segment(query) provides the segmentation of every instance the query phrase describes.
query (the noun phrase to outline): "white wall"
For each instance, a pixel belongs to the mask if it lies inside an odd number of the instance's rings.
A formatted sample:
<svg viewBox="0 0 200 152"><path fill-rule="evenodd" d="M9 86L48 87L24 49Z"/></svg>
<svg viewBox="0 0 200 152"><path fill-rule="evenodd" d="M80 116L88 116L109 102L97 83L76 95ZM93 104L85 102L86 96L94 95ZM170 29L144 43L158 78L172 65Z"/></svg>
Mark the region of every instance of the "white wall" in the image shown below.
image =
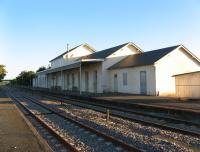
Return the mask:
<svg viewBox="0 0 200 152"><path fill-rule="evenodd" d="M46 88L47 86L47 79L45 74L39 74L39 76L38 74L36 78L34 78L34 82L33 80L34 83L33 86L35 87Z"/></svg>
<svg viewBox="0 0 200 152"><path fill-rule="evenodd" d="M49 88L55 87L58 86L62 88L64 90L72 90L73 87L77 87L78 91L80 87L79 80L80 69L79 68L75 68L73 69L66 70L62 72L63 76L63 78L62 79L61 72L61 71L53 73L47 75L43 74L38 74L37 80L36 78L34 81L34 87ZM93 77L94 71L97 71L97 91L98 93L102 93L102 89L101 84L102 84L101 80L102 76L102 68L101 63L91 63L87 65L82 65L82 81L81 83L82 91L86 91L85 88L85 71L88 71L89 77L89 92L94 92ZM74 86L72 86L72 74L74 74ZM69 84L67 84L67 76L69 76Z"/></svg>
<svg viewBox="0 0 200 152"><path fill-rule="evenodd" d="M123 93L140 94L140 71L146 71L147 81L147 95L156 95L155 77L155 68L153 65L150 65L146 66L141 66L132 68L128 68L116 69L110 70L109 75L110 80L111 92L114 92L114 75L117 74L118 82L118 92ZM123 84L123 73L127 73L127 84L125 87Z"/></svg>
<svg viewBox="0 0 200 152"><path fill-rule="evenodd" d="M109 74L107 69L113 65L117 63L129 55L135 54L138 53L137 48L136 48L131 45L129 46L130 45L126 46L112 54L106 58L102 65L102 87L104 92L110 92L111 90L109 83ZM130 47L131 46L133 47Z"/></svg>
<svg viewBox="0 0 200 152"><path fill-rule="evenodd" d="M64 80L63 81L64 88L62 89L67 90L72 90L73 87L78 87L77 88L79 91L79 71L80 73L79 68L75 68L77 69L74 69L63 71ZM74 74L74 86L72 84L72 74ZM67 83L68 75L69 77L69 84Z"/></svg>
<svg viewBox="0 0 200 152"><path fill-rule="evenodd" d="M101 69L101 63L91 63L87 65L82 65L81 72L82 73L81 78L82 79L81 86L83 92L86 91L85 86L85 72L87 71L89 75L89 82L88 91L90 92L94 92L93 79L93 75L94 71L97 71L97 92L100 93L102 92L101 83L101 77L102 73ZM72 69L64 71L63 70L63 75L64 79L63 82L64 90L72 90L73 86L72 85L72 74L74 74L75 80L74 86L78 88L78 91L80 86L79 81L79 77L80 69L78 68L74 68L76 69ZM67 84L67 76L69 76L69 84Z"/></svg>
<svg viewBox="0 0 200 152"><path fill-rule="evenodd" d="M196 72L198 73L193 73L181 75L179 75L175 77L176 85L176 97L186 98L199 99L200 99L200 72Z"/></svg>
<svg viewBox="0 0 200 152"><path fill-rule="evenodd" d="M165 56L156 63L155 62L156 70L156 91L159 91L159 94L162 96L174 96L175 94L175 78L173 77L172 76L176 74L185 73L194 71L198 71L200 70L200 66L186 54L185 55L185 51L181 48L180 49L178 48Z"/></svg>
<svg viewBox="0 0 200 152"><path fill-rule="evenodd" d="M85 66L82 67L82 91L86 91L85 80L85 73L87 70L89 77L89 92L94 92L94 88L93 83L94 82L93 77L94 71L97 71L97 93L101 93L103 92L102 83L102 67L101 63L96 63L94 64L95 63Z"/></svg>

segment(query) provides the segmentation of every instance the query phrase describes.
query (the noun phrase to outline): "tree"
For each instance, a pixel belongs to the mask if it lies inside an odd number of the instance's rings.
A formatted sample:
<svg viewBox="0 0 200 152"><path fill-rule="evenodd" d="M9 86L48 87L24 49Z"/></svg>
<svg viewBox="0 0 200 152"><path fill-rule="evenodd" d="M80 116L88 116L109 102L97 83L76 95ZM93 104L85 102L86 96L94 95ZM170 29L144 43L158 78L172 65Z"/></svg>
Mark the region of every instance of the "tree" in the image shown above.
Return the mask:
<svg viewBox="0 0 200 152"><path fill-rule="evenodd" d="M35 71L38 72L46 70L46 68L47 67L43 66L41 67L37 70Z"/></svg>
<svg viewBox="0 0 200 152"><path fill-rule="evenodd" d="M23 71L15 78L17 79L13 79L11 82L11 84L21 85L28 86L32 86L32 81L35 76L36 76L34 71Z"/></svg>
<svg viewBox="0 0 200 152"><path fill-rule="evenodd" d="M0 63L0 82L3 80L6 75L7 72L5 68L5 65L1 65Z"/></svg>

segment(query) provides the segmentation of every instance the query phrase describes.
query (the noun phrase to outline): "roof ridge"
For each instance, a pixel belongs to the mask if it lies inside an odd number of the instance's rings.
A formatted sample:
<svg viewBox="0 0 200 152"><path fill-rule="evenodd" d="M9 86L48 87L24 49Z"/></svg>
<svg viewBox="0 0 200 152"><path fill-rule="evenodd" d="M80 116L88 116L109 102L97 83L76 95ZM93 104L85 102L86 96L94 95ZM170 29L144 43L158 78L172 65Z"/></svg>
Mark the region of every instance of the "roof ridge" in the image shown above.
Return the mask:
<svg viewBox="0 0 200 152"><path fill-rule="evenodd" d="M107 50L118 47L122 46L122 47L130 43L128 42L129 43L124 43L116 46L110 47L109 48L98 51L96 52L100 52L106 50Z"/></svg>
<svg viewBox="0 0 200 152"><path fill-rule="evenodd" d="M159 48L161 49L156 49L148 51L142 52L145 53L151 52L155 51L167 49L172 48L174 48L172 47L176 48L183 45L181 45L180 43L180 45L176 45L167 47Z"/></svg>
<svg viewBox="0 0 200 152"><path fill-rule="evenodd" d="M93 49L95 48L93 48L88 44L87 43L83 43L81 44L76 46L66 51L61 54L50 60L50 62L62 56L67 53L68 53L81 46L86 45L90 47Z"/></svg>
<svg viewBox="0 0 200 152"><path fill-rule="evenodd" d="M92 58L105 58L115 52L128 44L129 43L125 43L123 44L122 44L112 47L98 51L95 52L91 54L81 57L81 59L86 59L91 57Z"/></svg>

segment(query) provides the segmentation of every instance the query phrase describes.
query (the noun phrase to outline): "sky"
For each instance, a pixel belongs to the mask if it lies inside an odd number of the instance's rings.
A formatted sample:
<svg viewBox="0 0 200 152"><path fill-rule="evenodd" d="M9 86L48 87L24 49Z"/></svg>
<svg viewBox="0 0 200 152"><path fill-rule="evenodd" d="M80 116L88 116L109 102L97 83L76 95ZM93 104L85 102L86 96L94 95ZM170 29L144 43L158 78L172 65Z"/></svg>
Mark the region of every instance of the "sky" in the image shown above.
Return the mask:
<svg viewBox="0 0 200 152"><path fill-rule="evenodd" d="M0 63L5 65L8 72L5 79L14 79L22 70L36 70L40 67L49 65L49 60L66 51L68 43L70 48L83 43L87 43L97 50L101 50L128 42L132 42L145 51L147 51L175 45L182 44L200 58L200 0L166 0L168 1L159 0L74 0L0 0Z"/></svg>

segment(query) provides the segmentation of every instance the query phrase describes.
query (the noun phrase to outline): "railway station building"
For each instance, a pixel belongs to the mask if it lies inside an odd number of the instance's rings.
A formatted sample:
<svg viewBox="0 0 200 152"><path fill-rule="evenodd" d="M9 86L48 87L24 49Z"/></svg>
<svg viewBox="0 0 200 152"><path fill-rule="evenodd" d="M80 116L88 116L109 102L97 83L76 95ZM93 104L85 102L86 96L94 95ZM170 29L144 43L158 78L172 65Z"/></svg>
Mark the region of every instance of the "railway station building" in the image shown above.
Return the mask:
<svg viewBox="0 0 200 152"><path fill-rule="evenodd" d="M129 43L122 44L114 47L99 51L96 51L94 48L87 44L82 44L56 57L50 61L51 67L48 69L37 73L35 78L33 80L33 87L49 89L56 89L62 91L72 91L82 93L86 92L93 93L116 92L124 93L148 95L175 96L175 78L172 76L182 73L200 71L200 60L183 45L179 45L145 52L133 43L129 42Z"/></svg>

